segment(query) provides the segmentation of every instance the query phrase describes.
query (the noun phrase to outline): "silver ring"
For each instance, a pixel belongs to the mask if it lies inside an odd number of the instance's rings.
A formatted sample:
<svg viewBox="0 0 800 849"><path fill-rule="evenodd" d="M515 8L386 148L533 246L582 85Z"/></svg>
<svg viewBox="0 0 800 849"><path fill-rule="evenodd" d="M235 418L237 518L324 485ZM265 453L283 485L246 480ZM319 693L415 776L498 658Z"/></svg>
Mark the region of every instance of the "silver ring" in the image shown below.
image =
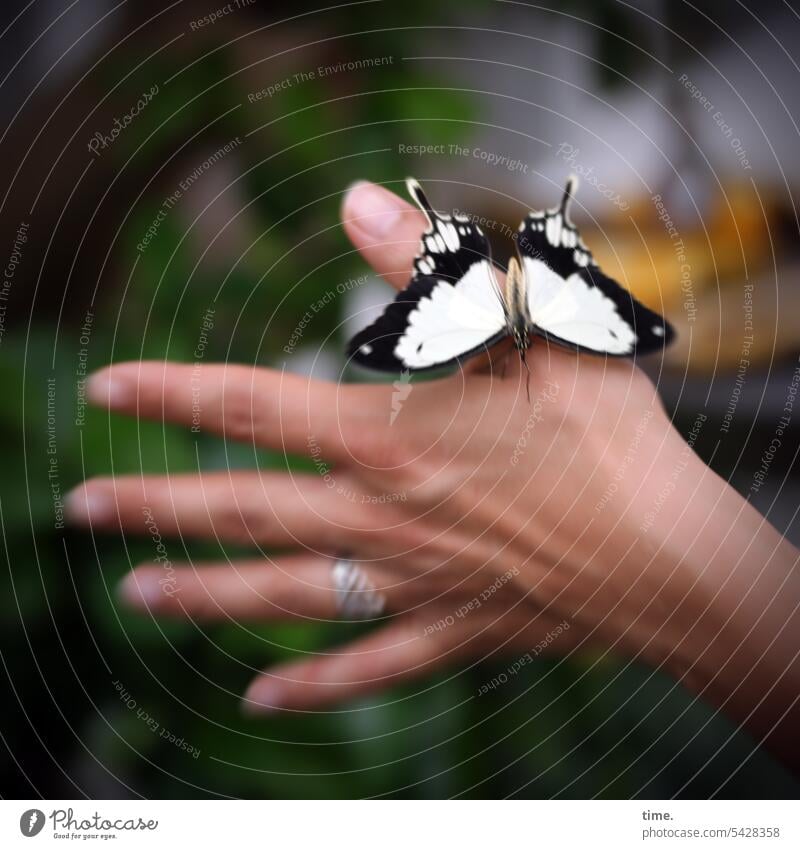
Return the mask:
<svg viewBox="0 0 800 849"><path fill-rule="evenodd" d="M369 619L379 616L385 609L385 596L378 591L356 563L346 558L339 558L333 562L331 574L333 587L336 593L336 603L338 615L342 618L349 619Z"/></svg>

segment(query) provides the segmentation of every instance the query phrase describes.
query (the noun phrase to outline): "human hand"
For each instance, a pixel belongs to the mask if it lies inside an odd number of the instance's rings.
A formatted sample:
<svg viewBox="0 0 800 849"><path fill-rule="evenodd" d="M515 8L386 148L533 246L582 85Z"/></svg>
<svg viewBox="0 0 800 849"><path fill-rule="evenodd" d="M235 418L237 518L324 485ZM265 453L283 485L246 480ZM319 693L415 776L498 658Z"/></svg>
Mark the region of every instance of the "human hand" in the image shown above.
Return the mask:
<svg viewBox="0 0 800 849"><path fill-rule="evenodd" d="M372 691L452 662L469 663L502 650L516 657L544 641L565 621L552 648L566 652L590 643L667 666L681 677L696 669L707 640L722 633L719 616L707 611L721 542L741 546L733 523L704 534L698 505L719 504L742 515L734 495L692 455L665 415L652 382L630 362L583 356L553 348L537 338L530 354L531 402L526 401L524 370L516 356L503 365L485 359L446 379L413 384L392 425L393 386L328 384L272 370L229 365L203 366L198 383L202 428L232 439L320 458L332 466L328 473L227 472L157 478L126 477L89 481L70 497L69 516L97 528L145 531L144 507L161 533L211 538L296 551L243 562L176 567L171 592L164 592L160 566L141 565L123 582L123 599L153 613L216 619L335 618L338 610L330 576L333 557L346 552L386 600L386 623L366 637L331 653L265 671L250 687L245 701L250 710L311 708ZM398 197L368 183L350 190L344 206L345 230L367 261L397 289L406 285L425 219ZM127 362L92 377L89 399L115 411L187 425L192 421L192 365ZM679 463L682 469L652 527L646 527L646 509L657 502ZM686 642L687 624L699 627L697 640Z"/></svg>

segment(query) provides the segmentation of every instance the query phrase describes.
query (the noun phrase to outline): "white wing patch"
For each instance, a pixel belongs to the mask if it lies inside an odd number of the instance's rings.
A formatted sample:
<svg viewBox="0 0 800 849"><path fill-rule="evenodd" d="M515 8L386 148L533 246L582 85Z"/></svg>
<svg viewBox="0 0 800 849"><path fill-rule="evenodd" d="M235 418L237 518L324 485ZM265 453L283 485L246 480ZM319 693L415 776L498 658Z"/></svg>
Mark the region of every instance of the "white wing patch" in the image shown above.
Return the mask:
<svg viewBox="0 0 800 849"><path fill-rule="evenodd" d="M473 265L456 285L443 280L438 282L427 297L421 298L418 305L408 316L408 326L395 347L394 356L409 368L425 368L450 362L488 341L506 328L506 319L502 303L497 294L497 285L489 262L485 260Z"/></svg>
<svg viewBox="0 0 800 849"><path fill-rule="evenodd" d="M598 288L588 284L576 273L564 279L540 260L523 257L523 261L531 320L538 328L562 340L599 352L614 354L628 354L633 352L637 338L631 326L619 315L615 303Z"/></svg>

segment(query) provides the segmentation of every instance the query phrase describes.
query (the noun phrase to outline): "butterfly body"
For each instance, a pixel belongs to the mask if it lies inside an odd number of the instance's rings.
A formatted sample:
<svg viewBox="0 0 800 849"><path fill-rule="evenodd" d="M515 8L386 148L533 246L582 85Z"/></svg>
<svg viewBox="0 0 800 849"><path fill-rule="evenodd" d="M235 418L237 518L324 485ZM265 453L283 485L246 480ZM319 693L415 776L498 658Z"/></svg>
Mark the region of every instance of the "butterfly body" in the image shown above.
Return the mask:
<svg viewBox="0 0 800 849"><path fill-rule="evenodd" d="M673 330L664 319L635 300L629 292L601 272L568 215L576 180L570 177L559 207L543 212L531 212L521 223L516 240L517 255L509 260L504 288L497 283L500 270L492 261L487 237L467 216L436 213L416 180L407 180L408 190L429 221L410 283L385 310L381 318L352 338L348 350L354 361L369 368L392 372L429 370L457 364L510 336L523 361L534 335L553 343L602 356L630 356L663 348L672 338Z"/></svg>
<svg viewBox="0 0 800 849"><path fill-rule="evenodd" d="M505 298L506 321L508 333L521 356L524 360L525 352L531 343L532 320L530 314L527 295L526 280L516 259L512 257L510 261L506 279Z"/></svg>

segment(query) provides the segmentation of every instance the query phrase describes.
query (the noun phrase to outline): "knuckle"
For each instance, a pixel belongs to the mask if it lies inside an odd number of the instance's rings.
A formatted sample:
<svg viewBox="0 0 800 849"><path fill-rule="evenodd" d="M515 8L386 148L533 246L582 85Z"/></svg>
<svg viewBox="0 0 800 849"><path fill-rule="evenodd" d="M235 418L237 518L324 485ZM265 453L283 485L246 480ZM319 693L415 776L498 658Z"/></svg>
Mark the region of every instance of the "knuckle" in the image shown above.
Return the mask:
<svg viewBox="0 0 800 849"><path fill-rule="evenodd" d="M263 406L245 386L238 385L225 390L223 395L222 412L222 427L226 435L232 439L238 441L253 440L264 428L265 423Z"/></svg>
<svg viewBox="0 0 800 849"><path fill-rule="evenodd" d="M221 507L214 517L214 526L218 534L225 539L237 544L252 544L264 536L263 530L265 523L263 510L242 505L232 499L228 503Z"/></svg>

